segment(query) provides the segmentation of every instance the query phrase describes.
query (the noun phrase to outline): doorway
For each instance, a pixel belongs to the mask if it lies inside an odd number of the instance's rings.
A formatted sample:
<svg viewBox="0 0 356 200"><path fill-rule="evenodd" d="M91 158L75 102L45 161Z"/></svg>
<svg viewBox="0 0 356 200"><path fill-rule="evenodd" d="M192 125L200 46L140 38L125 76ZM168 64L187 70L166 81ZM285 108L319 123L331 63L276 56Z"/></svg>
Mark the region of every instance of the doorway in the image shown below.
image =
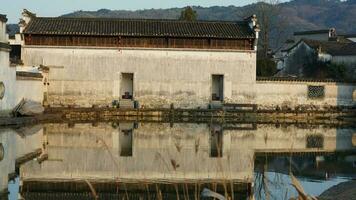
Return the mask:
<svg viewBox="0 0 356 200"><path fill-rule="evenodd" d="M122 130L119 137L120 145L120 156L123 157L132 157L133 153L132 154L133 144L133 130L131 129L129 130Z"/></svg>
<svg viewBox="0 0 356 200"><path fill-rule="evenodd" d="M224 75L212 75L212 101L222 101L224 100L224 96L223 92L224 90Z"/></svg>
<svg viewBox="0 0 356 200"><path fill-rule="evenodd" d="M126 99L133 100L133 84L134 74L132 73L122 73L121 86L121 93L120 91L121 97L122 99Z"/></svg>
<svg viewBox="0 0 356 200"><path fill-rule="evenodd" d="M211 127L210 140L210 157L214 158L223 157L223 131L221 126L213 126Z"/></svg>

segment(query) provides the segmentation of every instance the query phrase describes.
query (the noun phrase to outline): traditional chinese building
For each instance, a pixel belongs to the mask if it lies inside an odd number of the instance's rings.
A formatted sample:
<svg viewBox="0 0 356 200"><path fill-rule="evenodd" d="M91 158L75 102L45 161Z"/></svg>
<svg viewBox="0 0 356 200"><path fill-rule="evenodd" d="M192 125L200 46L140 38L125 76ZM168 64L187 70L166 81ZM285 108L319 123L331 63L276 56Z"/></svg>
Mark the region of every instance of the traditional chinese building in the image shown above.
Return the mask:
<svg viewBox="0 0 356 200"><path fill-rule="evenodd" d="M239 22L184 21L170 20L122 19L50 18L36 17L28 12L24 12L24 19L21 24L25 44L22 50L22 58L25 65L42 65L49 68L46 98L49 105L76 105L80 106L107 105L118 99L131 105L131 100L138 101L141 106L154 107L168 106L172 103L180 107L205 106L211 101L231 101L237 98L239 88L245 88L256 81L256 45L258 36L255 16Z"/></svg>
<svg viewBox="0 0 356 200"><path fill-rule="evenodd" d="M51 106L67 106L82 107L118 105L122 108L159 108L168 107L173 104L176 108L205 108L211 105L233 103L257 104L264 107L273 108L278 105L287 105L291 107L302 105L332 105L355 105L351 95L355 89L354 84L339 84L332 82L260 79L256 78L256 58L258 35L257 18L253 16L242 21L233 22L229 21L189 21L146 19L123 19L38 17L25 9L20 25L20 30L23 39L21 53L22 63L26 66L41 66L44 70L44 104ZM317 95L314 94L317 87Z"/></svg>

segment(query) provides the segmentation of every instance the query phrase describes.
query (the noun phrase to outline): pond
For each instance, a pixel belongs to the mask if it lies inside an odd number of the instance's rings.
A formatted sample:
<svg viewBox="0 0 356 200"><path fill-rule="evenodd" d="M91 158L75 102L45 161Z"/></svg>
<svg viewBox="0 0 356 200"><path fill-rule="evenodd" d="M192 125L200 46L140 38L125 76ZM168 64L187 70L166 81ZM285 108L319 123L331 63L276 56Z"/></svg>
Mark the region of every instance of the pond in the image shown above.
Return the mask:
<svg viewBox="0 0 356 200"><path fill-rule="evenodd" d="M215 124L131 122L117 121L108 123L50 123L17 128L0 128L0 189L2 197L6 199L109 199L214 199L274 199L288 199L299 196L296 189L302 189L304 194L325 199L332 194L350 193L347 189L354 187L356 178L356 146L355 141L356 127L333 127L323 124L310 126L297 124L282 125L278 124Z"/></svg>

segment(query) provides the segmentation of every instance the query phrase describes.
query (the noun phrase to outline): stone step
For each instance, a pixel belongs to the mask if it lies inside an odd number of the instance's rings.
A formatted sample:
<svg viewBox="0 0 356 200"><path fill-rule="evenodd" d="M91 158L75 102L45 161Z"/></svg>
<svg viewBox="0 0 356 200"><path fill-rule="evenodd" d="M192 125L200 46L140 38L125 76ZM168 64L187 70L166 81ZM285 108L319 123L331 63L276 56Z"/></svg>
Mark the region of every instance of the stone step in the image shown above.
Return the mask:
<svg viewBox="0 0 356 200"><path fill-rule="evenodd" d="M130 100L120 100L119 104L119 108L124 109L133 109L134 107L134 101Z"/></svg>

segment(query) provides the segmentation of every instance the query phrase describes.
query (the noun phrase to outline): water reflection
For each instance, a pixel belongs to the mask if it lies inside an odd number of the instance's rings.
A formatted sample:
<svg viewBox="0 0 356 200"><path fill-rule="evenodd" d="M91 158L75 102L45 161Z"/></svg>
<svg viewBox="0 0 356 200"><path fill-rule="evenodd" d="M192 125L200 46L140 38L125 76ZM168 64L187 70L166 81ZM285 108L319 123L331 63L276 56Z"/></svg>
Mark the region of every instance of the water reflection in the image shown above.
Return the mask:
<svg viewBox="0 0 356 200"><path fill-rule="evenodd" d="M329 128L323 126L304 128L292 125L282 127L273 125L239 124L173 124L113 122L115 123L75 124L45 124L40 127L28 127L20 130L4 129L0 131L0 140L4 148L4 159L0 161L1 181L0 187L3 196L7 196L8 179L18 174L21 181L20 194L27 199L49 199L65 197L76 197L83 199L98 197L102 199L177 199L200 199L204 188L232 199L281 199L295 195L292 188L286 185L290 173L296 174L297 178L307 183L317 180L322 181L340 177L355 178L355 147L351 141L356 129L350 128ZM280 176L282 181L274 179L272 174ZM275 187L288 189L280 193Z"/></svg>

